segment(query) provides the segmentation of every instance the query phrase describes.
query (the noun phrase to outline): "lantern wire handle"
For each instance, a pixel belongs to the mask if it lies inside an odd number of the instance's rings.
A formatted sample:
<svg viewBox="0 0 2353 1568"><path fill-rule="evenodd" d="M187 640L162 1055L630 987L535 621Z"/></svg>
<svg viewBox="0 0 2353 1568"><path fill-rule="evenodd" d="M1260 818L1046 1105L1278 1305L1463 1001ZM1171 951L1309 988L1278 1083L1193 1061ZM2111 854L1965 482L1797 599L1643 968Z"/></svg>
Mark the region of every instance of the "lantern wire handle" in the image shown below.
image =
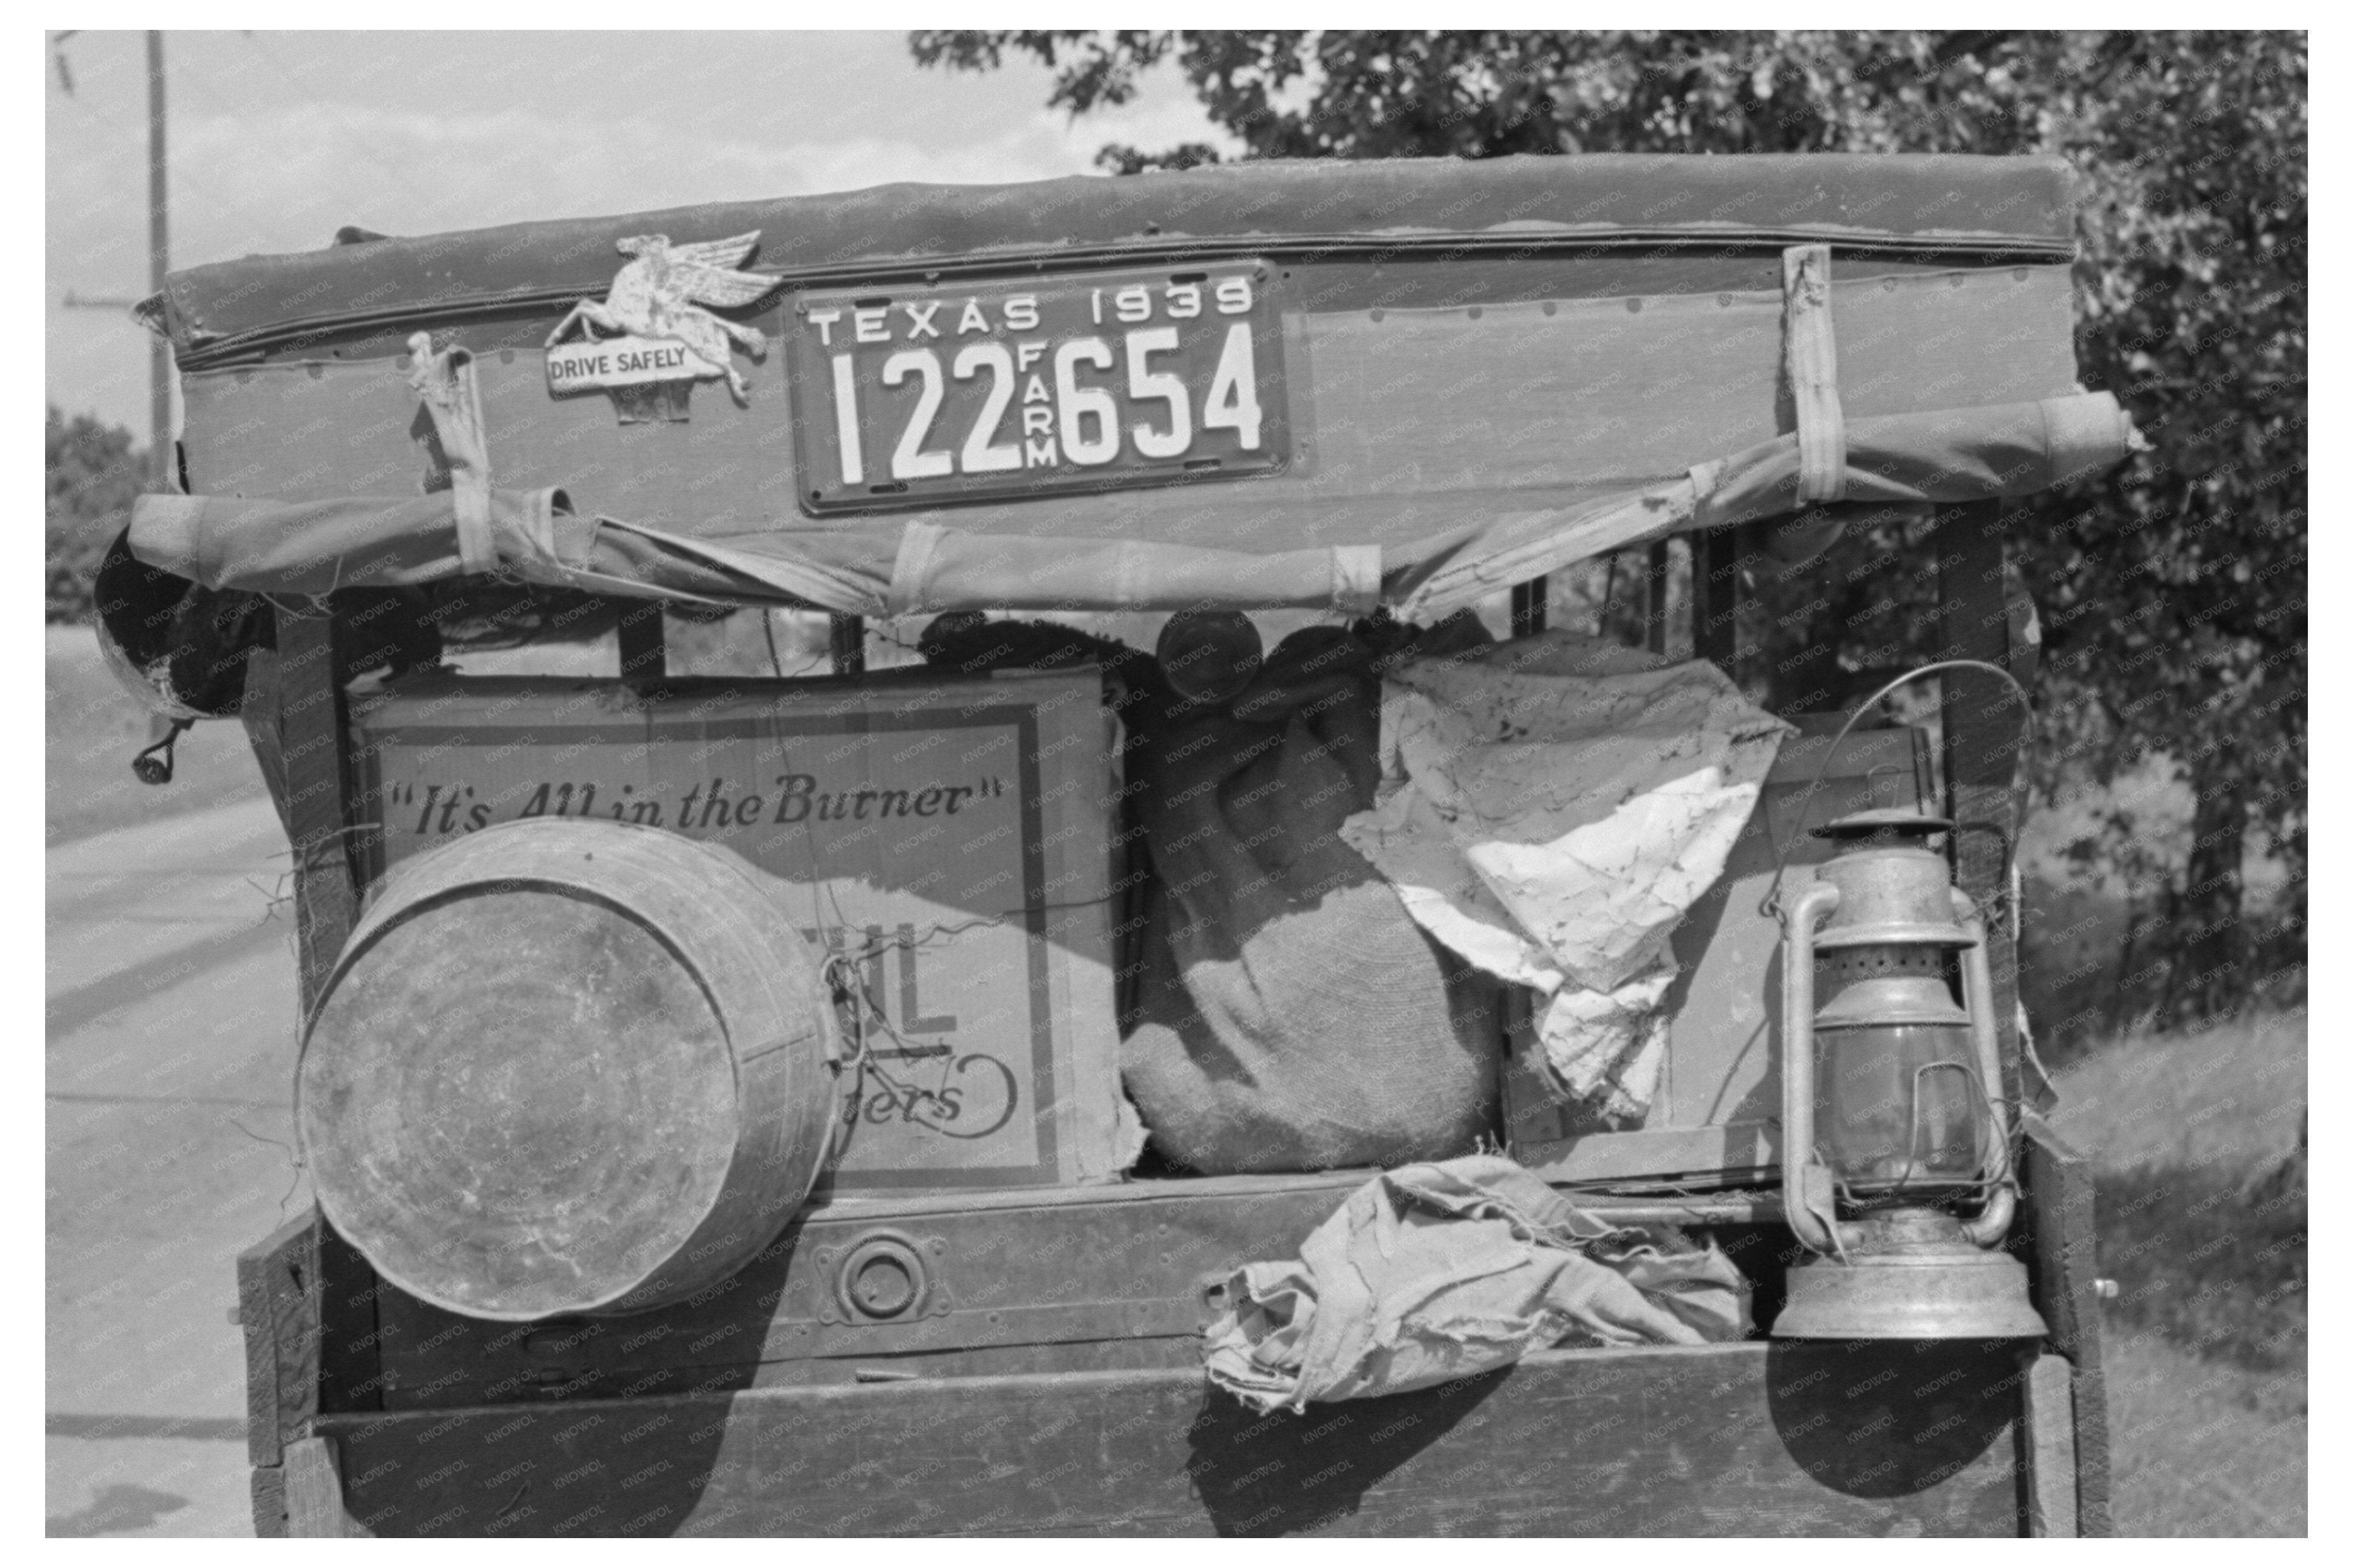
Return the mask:
<svg viewBox="0 0 2353 1568"><path fill-rule="evenodd" d="M1799 803L1797 817L1799 832L1778 848L1775 874L1758 910L1761 915L1778 919L1781 912L1779 895L1788 859L1801 833L1811 802L1839 750L1858 722L1884 699L1906 684L1929 675L1958 668L1976 669L1999 678L2019 695L2021 711L2021 754L2031 781L2034 737L2033 717L2029 694L2016 679L1999 666L1979 659L1945 659L1919 667L1887 683L1852 712L1835 737ZM2014 850L2013 835L2004 835L2004 882ZM1964 826L1955 823L1956 833ZM1769 816L1767 830L1771 833Z"/></svg>

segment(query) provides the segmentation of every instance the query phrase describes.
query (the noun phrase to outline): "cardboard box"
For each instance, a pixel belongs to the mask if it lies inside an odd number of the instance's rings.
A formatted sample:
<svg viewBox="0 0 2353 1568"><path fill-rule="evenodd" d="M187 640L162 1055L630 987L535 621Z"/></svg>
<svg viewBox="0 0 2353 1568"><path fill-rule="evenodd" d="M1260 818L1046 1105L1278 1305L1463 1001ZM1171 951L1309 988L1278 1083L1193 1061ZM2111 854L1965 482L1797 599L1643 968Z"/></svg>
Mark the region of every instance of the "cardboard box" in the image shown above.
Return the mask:
<svg viewBox="0 0 2353 1568"><path fill-rule="evenodd" d="M783 880L791 919L825 951L861 952L866 991L887 1019L849 1111L847 1145L822 1184L838 1193L1075 1184L1115 1176L1120 1108L1112 946L1112 729L1094 670L968 679L881 676L859 681L680 680L651 695L610 680L423 675L353 694L359 809L376 817L360 842L368 876L453 836L530 816L638 822L722 843Z"/></svg>

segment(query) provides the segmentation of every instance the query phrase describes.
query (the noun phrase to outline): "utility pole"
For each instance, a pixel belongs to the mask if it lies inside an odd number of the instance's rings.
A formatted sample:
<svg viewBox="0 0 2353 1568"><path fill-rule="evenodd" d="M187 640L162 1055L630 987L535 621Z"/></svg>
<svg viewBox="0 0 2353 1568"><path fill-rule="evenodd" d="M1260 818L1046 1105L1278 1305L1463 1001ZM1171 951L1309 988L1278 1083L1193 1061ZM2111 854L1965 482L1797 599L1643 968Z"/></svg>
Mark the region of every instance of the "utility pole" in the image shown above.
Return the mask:
<svg viewBox="0 0 2353 1568"><path fill-rule="evenodd" d="M166 113L163 33L153 29L145 34L148 86L150 295L162 294L169 269ZM171 428L171 385L173 368L169 342L159 335L151 339L151 489L169 490L176 488L176 460ZM79 30L67 30L50 39L60 85L70 97L75 88L62 47ZM69 309L131 309L137 301L78 296L69 289L62 303Z"/></svg>
<svg viewBox="0 0 2353 1568"><path fill-rule="evenodd" d="M149 30L146 35L149 93L150 165L149 176L150 294L163 293L169 269L167 166L164 36L161 30ZM172 435L170 385L173 370L170 344L164 336L151 335L151 411L153 489L163 492L176 489L175 455Z"/></svg>
<svg viewBox="0 0 2353 1568"><path fill-rule="evenodd" d="M162 294L169 269L166 113L163 32L150 29L145 36L148 84L150 295ZM173 367L169 341L154 332L150 339L151 397L150 490L164 493L177 489L176 450L171 429L171 384ZM149 748L134 760L134 769L145 783L169 782L171 774L170 743L185 723L150 714ZM50 41L61 88L71 96L74 85L61 46L75 34L67 30ZM119 307L132 302L78 298L69 290L63 303L69 308ZM151 776L156 748L164 748L160 774Z"/></svg>

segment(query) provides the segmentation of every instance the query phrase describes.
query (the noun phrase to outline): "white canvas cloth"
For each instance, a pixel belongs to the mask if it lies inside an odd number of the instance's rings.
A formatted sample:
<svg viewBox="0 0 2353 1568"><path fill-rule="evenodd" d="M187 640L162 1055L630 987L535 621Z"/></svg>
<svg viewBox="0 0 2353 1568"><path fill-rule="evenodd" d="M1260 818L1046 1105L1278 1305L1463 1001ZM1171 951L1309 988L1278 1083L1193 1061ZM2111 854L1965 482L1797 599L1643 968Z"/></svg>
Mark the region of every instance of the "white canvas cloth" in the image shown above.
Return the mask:
<svg viewBox="0 0 2353 1568"><path fill-rule="evenodd" d="M1562 632L1400 666L1385 682L1381 728L1383 782L1375 807L1347 819L1342 836L1396 887L1411 915L1437 940L1485 971L1538 993L1537 1031L1554 1087L1603 1116L1637 1121L1648 1109L1667 1045L1662 1006L1673 973L1669 941L1683 912L1719 877L1788 727L1747 702L1729 679L1704 660L1682 663Z"/></svg>

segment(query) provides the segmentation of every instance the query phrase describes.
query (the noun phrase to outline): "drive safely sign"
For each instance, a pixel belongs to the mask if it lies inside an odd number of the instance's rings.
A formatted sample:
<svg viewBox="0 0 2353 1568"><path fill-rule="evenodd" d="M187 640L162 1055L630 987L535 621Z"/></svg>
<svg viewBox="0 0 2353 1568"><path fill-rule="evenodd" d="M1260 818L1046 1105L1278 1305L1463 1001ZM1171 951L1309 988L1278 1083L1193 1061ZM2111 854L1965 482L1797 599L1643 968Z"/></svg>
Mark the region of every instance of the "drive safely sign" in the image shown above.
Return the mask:
<svg viewBox="0 0 2353 1568"><path fill-rule="evenodd" d="M627 335L593 342L575 342L554 346L546 351L546 372L551 392L559 395L572 392L721 376L724 368L712 365L681 342Z"/></svg>
<svg viewBox="0 0 2353 1568"><path fill-rule="evenodd" d="M802 505L811 512L903 508L1267 474L1287 466L1291 447L1282 369L1281 323L1265 263L1231 261L1188 269L1066 275L976 286L801 295L787 320L786 349Z"/></svg>

